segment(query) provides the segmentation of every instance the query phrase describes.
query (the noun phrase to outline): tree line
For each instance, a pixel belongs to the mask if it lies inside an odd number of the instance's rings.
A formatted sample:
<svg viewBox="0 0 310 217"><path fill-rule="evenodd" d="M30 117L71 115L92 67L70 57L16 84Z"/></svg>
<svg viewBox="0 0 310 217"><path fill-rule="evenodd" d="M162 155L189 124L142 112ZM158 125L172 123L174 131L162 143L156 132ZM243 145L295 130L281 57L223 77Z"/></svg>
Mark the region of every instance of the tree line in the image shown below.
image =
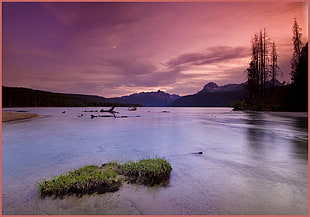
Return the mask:
<svg viewBox="0 0 310 217"><path fill-rule="evenodd" d="M110 102L107 98L91 95L69 94L56 93L44 91L30 89L26 88L8 87L2 86L2 106L5 107L86 107L93 106L108 107L112 106L125 107L132 105L130 104ZM141 106L139 105L133 105L136 106Z"/></svg>
<svg viewBox="0 0 310 217"><path fill-rule="evenodd" d="M247 83L246 88L247 92L244 100L235 104L235 109L266 110L306 111L308 110L308 42L304 44L301 39L302 31L295 18L292 28L292 40L294 48L292 58L290 62L291 66L291 83L285 85L278 82L278 77L283 74L278 64L278 55L276 47L276 44L267 33L266 28L262 29L252 37L251 43L252 45L252 53L251 60L247 69Z"/></svg>

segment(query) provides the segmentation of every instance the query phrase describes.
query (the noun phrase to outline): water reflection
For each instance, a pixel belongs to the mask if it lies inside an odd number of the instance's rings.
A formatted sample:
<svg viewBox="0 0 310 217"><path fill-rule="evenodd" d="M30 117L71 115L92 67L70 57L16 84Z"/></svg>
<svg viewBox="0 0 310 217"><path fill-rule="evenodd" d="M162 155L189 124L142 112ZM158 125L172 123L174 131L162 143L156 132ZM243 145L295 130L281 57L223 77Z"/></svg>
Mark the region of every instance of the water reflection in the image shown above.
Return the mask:
<svg viewBox="0 0 310 217"><path fill-rule="evenodd" d="M141 117L117 119L112 118L92 119L88 116L76 117L81 112L80 108L68 108L66 114L62 113L63 108L31 108L31 112L51 116L23 123L8 123L3 125L2 149L3 153L2 165L3 177L3 210L5 214L137 214L167 214L307 214L308 167L307 156L308 147L307 118L301 118L290 115L284 116L262 112L231 112L231 108L169 108L170 113L162 113L163 108L140 108L133 113ZM154 189L132 187L123 189L116 193L99 196L95 195L88 198L70 198L60 201L52 200L40 200L34 183L42 179L89 164L99 165L104 162L116 160L120 161L135 160L153 156L165 157L171 162L173 169L169 187ZM119 114L132 115L127 109L118 108ZM202 155L192 155L191 153L203 151Z"/></svg>
<svg viewBox="0 0 310 217"><path fill-rule="evenodd" d="M247 142L250 148L254 151L263 153L267 154L272 150L276 151L276 150L283 154L294 153L294 157L298 157L303 159L307 159L308 149L308 119L305 117L291 117L275 115L271 113L268 114L260 112L247 112L246 117L244 121L246 126Z"/></svg>
<svg viewBox="0 0 310 217"><path fill-rule="evenodd" d="M254 112L247 112L245 121L247 128L246 127L247 135L247 139L249 146L253 151L257 152L261 152L262 155L265 150L266 142L266 138L268 134L265 128L264 129L265 121L263 117L263 114Z"/></svg>
<svg viewBox="0 0 310 217"><path fill-rule="evenodd" d="M308 130L308 118L306 117L297 117L293 118L295 127L302 131L307 132Z"/></svg>
<svg viewBox="0 0 310 217"><path fill-rule="evenodd" d="M298 131L302 131L298 134L295 134L294 138L292 140L293 152L294 150L295 155L303 160L308 160L308 118L301 117L297 117L293 119L293 124L296 129L298 129Z"/></svg>

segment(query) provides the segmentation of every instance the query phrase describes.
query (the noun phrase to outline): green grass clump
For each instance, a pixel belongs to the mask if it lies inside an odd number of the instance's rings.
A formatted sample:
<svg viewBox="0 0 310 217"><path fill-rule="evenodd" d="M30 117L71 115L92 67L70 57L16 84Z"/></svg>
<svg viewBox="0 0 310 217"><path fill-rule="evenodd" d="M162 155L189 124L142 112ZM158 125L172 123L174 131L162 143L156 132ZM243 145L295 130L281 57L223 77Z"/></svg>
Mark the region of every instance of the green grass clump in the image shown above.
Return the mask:
<svg viewBox="0 0 310 217"><path fill-rule="evenodd" d="M136 162L131 161L124 164L120 164L116 162L109 162L104 164L100 167L93 165L83 167L79 169L62 174L54 177L49 180L43 179L38 185L42 197L54 195L61 198L65 195L69 195L74 194L82 196L83 194L100 193L113 192L118 190L125 179L132 183L137 183L147 185L163 184L168 183L172 167L166 160L157 158L158 159L147 159Z"/></svg>
<svg viewBox="0 0 310 217"><path fill-rule="evenodd" d="M131 183L137 183L145 185L149 185L154 186L152 185L158 184L165 183L169 181L170 175L172 168L170 164L166 160L157 158L158 159L147 159L136 162L131 161L126 163L121 166L123 175L126 176Z"/></svg>
<svg viewBox="0 0 310 217"><path fill-rule="evenodd" d="M53 194L57 197L61 197L67 194L71 194L82 195L86 193L90 194L95 192L100 193L112 192L116 191L120 188L121 184L121 180L116 176L118 175L116 171L110 167L100 167L92 165L90 166L86 166L82 168L63 174L54 177L50 180L42 180L38 185L41 192L41 197L49 196Z"/></svg>

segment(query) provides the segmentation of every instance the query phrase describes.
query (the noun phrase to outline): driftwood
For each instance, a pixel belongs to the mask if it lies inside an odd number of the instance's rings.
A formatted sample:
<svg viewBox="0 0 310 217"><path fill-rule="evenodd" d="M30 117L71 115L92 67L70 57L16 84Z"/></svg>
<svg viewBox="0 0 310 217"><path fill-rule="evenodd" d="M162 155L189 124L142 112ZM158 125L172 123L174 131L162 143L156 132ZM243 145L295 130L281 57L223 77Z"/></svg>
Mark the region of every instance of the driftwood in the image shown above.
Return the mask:
<svg viewBox="0 0 310 217"><path fill-rule="evenodd" d="M139 115L135 116L131 116L123 115L121 116L115 116L115 118L122 118L135 117L142 117Z"/></svg>
<svg viewBox="0 0 310 217"><path fill-rule="evenodd" d="M191 153L194 154L203 154L203 152L193 152L195 153Z"/></svg>
<svg viewBox="0 0 310 217"><path fill-rule="evenodd" d="M128 107L128 110L131 111L136 111L138 109L134 106L130 106L132 107Z"/></svg>
<svg viewBox="0 0 310 217"><path fill-rule="evenodd" d="M127 115L123 115L121 116L117 116L114 118L128 118L128 116Z"/></svg>
<svg viewBox="0 0 310 217"><path fill-rule="evenodd" d="M112 106L111 108L107 110L102 109L98 112L105 112L114 113L119 113L115 111L114 110L115 106ZM84 112L97 112L99 111L97 110L84 110Z"/></svg>
<svg viewBox="0 0 310 217"><path fill-rule="evenodd" d="M142 117L140 115L134 116L126 116L128 115L116 116L113 112L113 115L93 115L92 113L91 118L92 119L98 117L108 117L121 118L136 117Z"/></svg>
<svg viewBox="0 0 310 217"><path fill-rule="evenodd" d="M87 110L89 111L85 110L83 111L86 112L98 112L98 110Z"/></svg>
<svg viewBox="0 0 310 217"><path fill-rule="evenodd" d="M101 109L100 112L107 112L112 113L116 113L114 110L115 106L112 106L111 108L107 110Z"/></svg>
<svg viewBox="0 0 310 217"><path fill-rule="evenodd" d="M113 114L111 115L95 115L91 114L91 119L98 117L108 117L121 118L136 117L140 117L140 115L134 116L129 116L125 115L117 116L116 114L120 113L115 111L114 110L115 106L112 106L111 108L107 110L101 109L100 112L107 112Z"/></svg>
<svg viewBox="0 0 310 217"><path fill-rule="evenodd" d="M115 114L111 115L91 115L91 119L98 117L112 117L116 118Z"/></svg>

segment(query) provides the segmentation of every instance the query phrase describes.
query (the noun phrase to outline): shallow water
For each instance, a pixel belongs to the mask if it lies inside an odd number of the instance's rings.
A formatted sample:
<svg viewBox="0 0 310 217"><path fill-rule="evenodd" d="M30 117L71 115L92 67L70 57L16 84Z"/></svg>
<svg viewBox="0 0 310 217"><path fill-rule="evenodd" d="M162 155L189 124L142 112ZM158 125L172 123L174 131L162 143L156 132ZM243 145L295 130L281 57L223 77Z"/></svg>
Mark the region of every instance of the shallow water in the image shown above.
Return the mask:
<svg viewBox="0 0 310 217"><path fill-rule="evenodd" d="M239 112L232 112L230 108L140 108L136 111L127 111L127 108L115 108L123 118L104 117L91 119L89 115L97 113L84 112L84 108L21 108L30 112L40 114L44 117L29 120L4 123L2 127L2 167L3 214L308 214L308 133L307 118L297 117L295 113ZM35 184L41 180L90 164L100 165L109 161L121 161L136 160L154 156L166 158L173 167L170 183L167 187L148 187L126 184L118 192L99 195L86 195L81 198L70 196L62 200L51 198L41 199ZM88 110L100 110L100 108L85 108ZM191 154L202 151L202 155Z"/></svg>

